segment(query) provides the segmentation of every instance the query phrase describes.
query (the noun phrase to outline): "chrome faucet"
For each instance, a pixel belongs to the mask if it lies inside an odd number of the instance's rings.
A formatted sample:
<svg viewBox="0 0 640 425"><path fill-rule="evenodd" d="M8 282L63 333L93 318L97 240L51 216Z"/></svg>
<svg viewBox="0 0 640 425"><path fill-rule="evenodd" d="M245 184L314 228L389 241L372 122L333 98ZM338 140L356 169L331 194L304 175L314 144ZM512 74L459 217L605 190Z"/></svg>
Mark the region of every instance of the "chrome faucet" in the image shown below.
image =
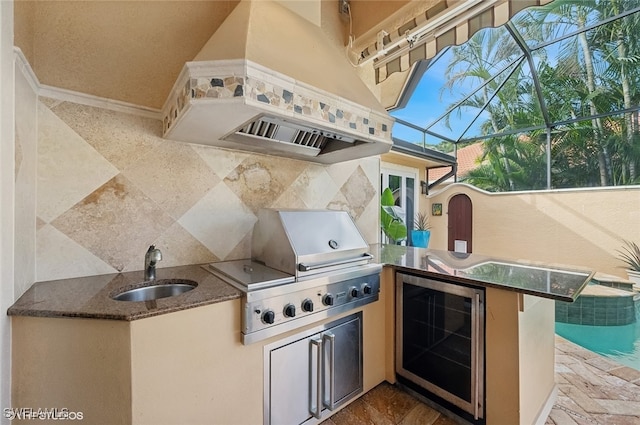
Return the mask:
<svg viewBox="0 0 640 425"><path fill-rule="evenodd" d="M162 260L162 254L160 250L155 248L155 245L150 245L145 255L144 277L145 281L150 280L155 280L156 276L156 263Z"/></svg>

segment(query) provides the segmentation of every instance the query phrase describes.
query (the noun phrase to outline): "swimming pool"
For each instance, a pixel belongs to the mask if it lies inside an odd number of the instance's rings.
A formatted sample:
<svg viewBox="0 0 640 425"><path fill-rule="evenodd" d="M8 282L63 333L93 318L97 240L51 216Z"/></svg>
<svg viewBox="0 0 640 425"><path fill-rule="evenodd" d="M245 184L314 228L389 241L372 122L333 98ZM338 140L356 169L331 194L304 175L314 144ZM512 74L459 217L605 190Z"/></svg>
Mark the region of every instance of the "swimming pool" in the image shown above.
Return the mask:
<svg viewBox="0 0 640 425"><path fill-rule="evenodd" d="M640 302L636 301L635 305L636 309L636 322L628 325L616 326L598 326L582 325L556 322L555 327L556 333L564 338L590 350L616 361L621 364L640 370Z"/></svg>

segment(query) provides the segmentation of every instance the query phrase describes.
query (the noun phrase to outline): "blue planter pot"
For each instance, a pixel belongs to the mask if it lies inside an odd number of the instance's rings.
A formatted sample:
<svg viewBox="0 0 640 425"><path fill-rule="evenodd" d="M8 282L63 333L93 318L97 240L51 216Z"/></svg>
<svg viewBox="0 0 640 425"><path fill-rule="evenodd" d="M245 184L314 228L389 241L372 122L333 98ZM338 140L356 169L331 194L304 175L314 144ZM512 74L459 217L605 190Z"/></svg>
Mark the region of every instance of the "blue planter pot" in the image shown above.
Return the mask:
<svg viewBox="0 0 640 425"><path fill-rule="evenodd" d="M430 236L430 230L412 230L411 233L412 242L412 246L417 247L427 248L429 244Z"/></svg>

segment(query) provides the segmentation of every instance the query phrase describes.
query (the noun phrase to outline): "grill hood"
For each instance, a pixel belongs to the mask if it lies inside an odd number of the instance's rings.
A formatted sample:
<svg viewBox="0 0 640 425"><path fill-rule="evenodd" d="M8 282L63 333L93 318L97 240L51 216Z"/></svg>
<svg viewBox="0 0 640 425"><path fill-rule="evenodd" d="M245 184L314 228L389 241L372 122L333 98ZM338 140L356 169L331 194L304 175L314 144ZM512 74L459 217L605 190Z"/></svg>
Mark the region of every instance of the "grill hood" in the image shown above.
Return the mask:
<svg viewBox="0 0 640 425"><path fill-rule="evenodd" d="M321 28L281 4L267 0L242 0L230 14L192 62L186 63L171 92L163 109L163 136L168 139L282 156L323 163L332 163L385 153L390 149L393 120L360 78L342 50L329 40ZM320 0L307 3L320 7Z"/></svg>
<svg viewBox="0 0 640 425"><path fill-rule="evenodd" d="M338 270L353 266L361 266L370 262L372 258L368 252L369 246L365 241L349 214L344 211L321 210L263 209L258 212L258 220L254 227L252 239L252 258L272 268L300 278L329 271Z"/></svg>

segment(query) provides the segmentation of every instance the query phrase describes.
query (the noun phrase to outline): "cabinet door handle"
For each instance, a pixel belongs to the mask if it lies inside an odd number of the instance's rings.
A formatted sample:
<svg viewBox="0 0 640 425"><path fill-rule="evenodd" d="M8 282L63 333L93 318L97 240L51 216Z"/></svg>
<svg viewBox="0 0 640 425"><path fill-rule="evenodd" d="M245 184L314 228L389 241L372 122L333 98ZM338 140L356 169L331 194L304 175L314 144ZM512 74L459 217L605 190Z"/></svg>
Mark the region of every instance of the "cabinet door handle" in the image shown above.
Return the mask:
<svg viewBox="0 0 640 425"><path fill-rule="evenodd" d="M330 332L326 332L323 336L323 341L328 342L329 352L328 356L329 372L329 398L325 401L325 405L328 409L333 410L335 409L335 335Z"/></svg>
<svg viewBox="0 0 640 425"><path fill-rule="evenodd" d="M309 398L309 411L315 418L319 419L321 418L322 404L322 378L323 342L322 338L310 339L310 353L309 360L311 364L309 369L310 371L309 381L310 385ZM314 375L313 366L313 355L314 347L316 352L316 369ZM313 395L313 386L314 376L315 375L316 384L315 386L316 394L315 401ZM315 403L315 409L314 406L314 401Z"/></svg>

